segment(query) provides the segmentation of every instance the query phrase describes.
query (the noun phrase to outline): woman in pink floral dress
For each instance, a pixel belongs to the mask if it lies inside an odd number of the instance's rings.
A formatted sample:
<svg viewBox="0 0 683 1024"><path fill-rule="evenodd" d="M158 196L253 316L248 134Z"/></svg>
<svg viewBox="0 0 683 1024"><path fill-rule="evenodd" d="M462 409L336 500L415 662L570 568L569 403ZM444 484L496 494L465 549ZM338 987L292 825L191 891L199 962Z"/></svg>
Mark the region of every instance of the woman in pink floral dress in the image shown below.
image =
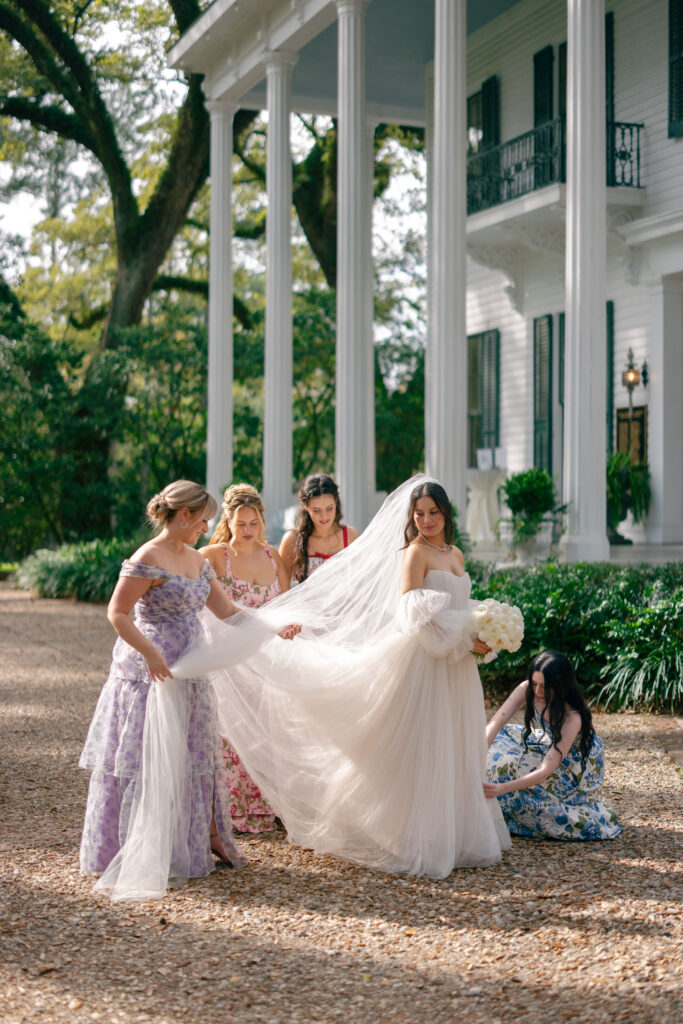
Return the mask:
<svg viewBox="0 0 683 1024"><path fill-rule="evenodd" d="M267 544L265 538L264 507L258 491L248 484L236 484L226 490L222 506L223 513L209 545L200 551L214 568L219 582L234 603L244 608L259 608L289 588L289 577L277 549ZM234 829L239 832L258 833L271 830L274 826L276 815L244 768L236 751L227 739L223 737L223 753L231 802L230 811Z"/></svg>

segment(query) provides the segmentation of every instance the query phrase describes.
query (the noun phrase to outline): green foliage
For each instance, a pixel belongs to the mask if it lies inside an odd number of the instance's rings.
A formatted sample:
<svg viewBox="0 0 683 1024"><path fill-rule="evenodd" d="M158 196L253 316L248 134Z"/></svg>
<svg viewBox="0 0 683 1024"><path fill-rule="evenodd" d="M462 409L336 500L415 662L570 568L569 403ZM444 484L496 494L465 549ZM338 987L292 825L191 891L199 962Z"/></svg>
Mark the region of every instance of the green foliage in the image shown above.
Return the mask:
<svg viewBox="0 0 683 1024"><path fill-rule="evenodd" d="M661 565L620 566L608 563L548 564L540 567L496 569L486 562L468 562L475 597L491 597L520 606L526 624L523 645L516 653L502 652L495 661L480 668L484 681L512 684L524 677L531 658L546 647L561 650L572 662L588 695L608 698L613 706L634 706L661 709L683 706L683 685L680 671L675 671L683 645L681 630L681 589L683 585L683 562ZM657 659L659 650L666 665L655 686Z"/></svg>
<svg viewBox="0 0 683 1024"><path fill-rule="evenodd" d="M683 587L669 597L656 600L644 609L632 605L624 610L626 614L614 620L608 634L608 641L613 644L616 655L600 674L606 681L598 697L608 706L653 708L675 711L683 706Z"/></svg>
<svg viewBox="0 0 683 1024"><path fill-rule="evenodd" d="M40 597L53 598L68 598L97 603L108 601L118 579L121 562L126 558L147 538L140 535L138 539L123 540L115 538L62 545L56 550L39 549L20 564L15 576L16 583L22 589L28 590Z"/></svg>
<svg viewBox="0 0 683 1024"><path fill-rule="evenodd" d="M615 533L619 524L626 516L630 508L635 523L643 522L647 517L651 499L650 476L649 468L646 462L634 460L629 452L615 452L608 457L606 471L607 501L607 516L608 524Z"/></svg>
<svg viewBox="0 0 683 1024"><path fill-rule="evenodd" d="M51 340L27 321L15 307L0 304L0 405L3 410L3 429L0 436L0 557L14 559L43 544L100 536L109 529L113 497L112 481L108 473L110 443L119 436L127 372L118 353L99 352L86 363L82 354L65 341Z"/></svg>
<svg viewBox="0 0 683 1024"><path fill-rule="evenodd" d="M507 477L502 486L506 503L511 513L514 545L531 539L538 533L544 516L561 512L563 508L558 505L555 485L545 469L532 468Z"/></svg>

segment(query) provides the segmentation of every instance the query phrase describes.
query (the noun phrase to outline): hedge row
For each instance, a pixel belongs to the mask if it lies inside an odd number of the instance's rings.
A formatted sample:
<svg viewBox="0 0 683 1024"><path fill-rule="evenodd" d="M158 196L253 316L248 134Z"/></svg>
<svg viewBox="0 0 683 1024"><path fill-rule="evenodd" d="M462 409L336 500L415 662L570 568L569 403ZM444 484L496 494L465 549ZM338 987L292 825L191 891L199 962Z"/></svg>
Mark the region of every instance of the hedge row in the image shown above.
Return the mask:
<svg viewBox="0 0 683 1024"><path fill-rule="evenodd" d="M667 711L683 709L683 562L660 565L617 566L607 563L548 564L540 567L496 569L489 563L468 560L475 599L490 596L519 606L525 619L525 637L519 652L501 654L493 663L480 667L484 684L500 690L525 678L530 658L545 648L559 649L572 660L587 695L611 708L628 707ZM15 577L19 586L41 596L99 602L107 601L117 581L120 564L145 538L84 542L36 552L22 562Z"/></svg>
<svg viewBox="0 0 683 1024"><path fill-rule="evenodd" d="M513 654L505 653L481 669L484 682L509 685L525 677L530 659L546 647L560 650L572 660L587 695L611 708L624 707L667 711L683 709L683 561L659 566L647 564L619 566L608 563L549 564L534 568L510 568L497 570L489 563L471 561L469 565L474 597L490 596L519 606L525 619L525 636L521 649Z"/></svg>

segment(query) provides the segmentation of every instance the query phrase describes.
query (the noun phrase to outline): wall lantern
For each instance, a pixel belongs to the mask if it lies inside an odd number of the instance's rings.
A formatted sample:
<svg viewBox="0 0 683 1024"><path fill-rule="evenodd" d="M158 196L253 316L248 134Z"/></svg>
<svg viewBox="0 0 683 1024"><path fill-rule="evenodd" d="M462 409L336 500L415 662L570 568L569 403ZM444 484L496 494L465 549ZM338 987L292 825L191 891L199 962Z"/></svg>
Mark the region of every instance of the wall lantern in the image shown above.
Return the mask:
<svg viewBox="0 0 683 1024"><path fill-rule="evenodd" d="M629 347L626 368L622 373L622 385L627 389L629 398L629 418L632 418L633 408L632 398L633 390L640 384L642 375L642 381L644 387L647 387L648 377L648 371L647 362L642 363L642 374L634 364L633 350Z"/></svg>

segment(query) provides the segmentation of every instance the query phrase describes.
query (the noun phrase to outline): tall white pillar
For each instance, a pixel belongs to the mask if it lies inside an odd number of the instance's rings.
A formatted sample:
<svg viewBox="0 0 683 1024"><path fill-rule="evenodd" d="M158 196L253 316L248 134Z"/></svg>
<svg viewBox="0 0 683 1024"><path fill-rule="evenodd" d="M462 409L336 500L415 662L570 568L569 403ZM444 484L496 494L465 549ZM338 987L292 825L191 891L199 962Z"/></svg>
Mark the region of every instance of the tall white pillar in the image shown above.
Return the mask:
<svg viewBox="0 0 683 1024"><path fill-rule="evenodd" d="M372 246L372 224L374 201L374 138L376 123L375 119L366 119L366 166L365 173L367 226L363 237L365 262L364 278L365 288L365 306L364 341L365 369L362 386L366 404L364 428L366 477L364 484L366 497L365 516L361 525L364 527L376 510L374 506L374 496L376 491L375 370L374 325L374 266Z"/></svg>
<svg viewBox="0 0 683 1024"><path fill-rule="evenodd" d="M662 280L651 289L651 322L649 372L648 437L648 456L651 474L652 501L648 519L648 540L653 543L683 543L683 279L669 277Z"/></svg>
<svg viewBox="0 0 683 1024"><path fill-rule="evenodd" d="M367 214L367 182L368 166L366 136L365 19L366 0L337 0L338 24L338 162L336 404L336 473L340 487L346 522L360 528L366 523L369 499L367 491L370 474L367 440L369 401L367 391L373 384L368 378L367 339L367 292L365 284L368 247L371 243L371 232Z"/></svg>
<svg viewBox="0 0 683 1024"><path fill-rule="evenodd" d="M467 390L466 291L466 0L435 0L434 104L431 241L431 303L432 317L426 391L426 470L443 484L464 521L466 507Z"/></svg>
<svg viewBox="0 0 683 1024"><path fill-rule="evenodd" d="M210 115L210 159L211 181L210 214L209 330L207 455L206 488L220 502L223 490L232 481L233 409L232 393L233 381L233 293L232 270L232 171L233 121L236 105L220 101L208 101L206 105Z"/></svg>
<svg viewBox="0 0 683 1024"><path fill-rule="evenodd" d="M430 386L433 321L433 274L432 269L433 251L433 160L434 114L434 61L427 64L425 74L425 123L424 146L426 162L426 269L427 281L425 359L424 373L425 385L425 412L424 421L425 443L425 465L429 473L431 445L431 418L428 412L431 406Z"/></svg>
<svg viewBox="0 0 683 1024"><path fill-rule="evenodd" d="M606 535L606 337L605 306L606 224L605 103L601 102L605 88L604 51L604 0L568 0L567 91L567 175L566 278L564 500L568 502L568 528L560 545L568 561L609 559L609 546Z"/></svg>
<svg viewBox="0 0 683 1024"><path fill-rule="evenodd" d="M265 393L263 471L263 495L270 531L274 533L281 527L284 509L293 503L292 458L292 397L293 375L292 334L292 265L291 242L292 168L290 139L291 75L297 56L284 52L273 52L266 63L268 114L266 176L267 198L266 242L267 256L265 331Z"/></svg>

